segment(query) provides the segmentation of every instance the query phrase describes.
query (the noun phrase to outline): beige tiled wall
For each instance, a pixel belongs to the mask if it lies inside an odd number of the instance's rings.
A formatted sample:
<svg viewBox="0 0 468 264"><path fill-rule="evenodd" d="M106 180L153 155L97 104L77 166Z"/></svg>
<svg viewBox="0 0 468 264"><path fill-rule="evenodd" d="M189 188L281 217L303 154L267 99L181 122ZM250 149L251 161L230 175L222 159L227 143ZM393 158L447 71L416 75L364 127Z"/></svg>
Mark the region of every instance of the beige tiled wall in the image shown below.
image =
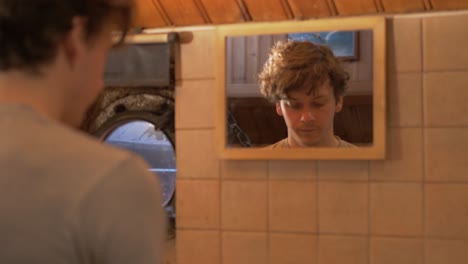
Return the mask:
<svg viewBox="0 0 468 264"><path fill-rule="evenodd" d="M176 133L178 174L177 187L177 264L354 264L460 264L468 263L468 24L468 12L442 14L398 16L388 18L388 73L387 99L388 105L388 158L383 161L223 161L217 158L214 148L215 86L215 28L193 31L193 41L181 45L178 82L176 89Z"/></svg>

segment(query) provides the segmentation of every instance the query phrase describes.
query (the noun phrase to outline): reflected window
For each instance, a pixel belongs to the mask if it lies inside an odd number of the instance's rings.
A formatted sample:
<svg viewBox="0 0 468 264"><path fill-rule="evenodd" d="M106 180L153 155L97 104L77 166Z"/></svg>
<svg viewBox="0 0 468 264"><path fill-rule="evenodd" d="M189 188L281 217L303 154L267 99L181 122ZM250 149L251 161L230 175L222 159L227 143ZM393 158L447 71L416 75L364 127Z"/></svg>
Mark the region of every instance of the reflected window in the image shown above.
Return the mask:
<svg viewBox="0 0 468 264"><path fill-rule="evenodd" d="M143 158L150 166L149 171L153 172L159 179L163 193L163 206L167 206L170 202L173 196L175 190L176 168L176 159L173 145L164 132L155 129L155 127L152 123L145 121L138 120L125 123L106 133L105 142L118 147L123 148L135 153Z"/></svg>

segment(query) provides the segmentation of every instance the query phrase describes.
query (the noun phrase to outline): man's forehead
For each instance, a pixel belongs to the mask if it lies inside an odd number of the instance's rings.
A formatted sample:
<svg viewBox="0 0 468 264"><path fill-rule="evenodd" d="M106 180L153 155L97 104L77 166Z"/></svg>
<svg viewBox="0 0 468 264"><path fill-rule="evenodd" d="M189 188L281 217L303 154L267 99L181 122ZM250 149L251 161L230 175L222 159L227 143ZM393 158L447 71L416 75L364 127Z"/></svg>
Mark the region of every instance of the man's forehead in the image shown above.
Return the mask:
<svg viewBox="0 0 468 264"><path fill-rule="evenodd" d="M300 96L296 95L292 95L283 99L284 101L293 102L311 101L322 100L330 98L331 97L327 95L311 96L304 95Z"/></svg>
<svg viewBox="0 0 468 264"><path fill-rule="evenodd" d="M108 0L108 3L115 6L128 6L134 3L136 1L132 0Z"/></svg>
<svg viewBox="0 0 468 264"><path fill-rule="evenodd" d="M314 89L307 89L305 88L288 92L285 99L293 100L297 100L298 98L302 98L306 97L310 99L317 99L330 97L333 93L331 87L317 87Z"/></svg>
<svg viewBox="0 0 468 264"><path fill-rule="evenodd" d="M327 78L322 81L318 80L319 81L306 83L303 86L296 90L302 93L309 95L317 96L322 95L326 95L332 92L333 88L331 87L329 78Z"/></svg>

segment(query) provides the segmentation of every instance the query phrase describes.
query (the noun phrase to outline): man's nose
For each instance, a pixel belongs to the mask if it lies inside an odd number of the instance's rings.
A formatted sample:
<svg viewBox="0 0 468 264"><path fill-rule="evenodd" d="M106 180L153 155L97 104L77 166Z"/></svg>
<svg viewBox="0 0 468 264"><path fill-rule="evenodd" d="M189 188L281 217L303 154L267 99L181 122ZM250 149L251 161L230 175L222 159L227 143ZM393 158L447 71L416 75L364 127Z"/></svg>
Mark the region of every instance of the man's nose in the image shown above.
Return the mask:
<svg viewBox="0 0 468 264"><path fill-rule="evenodd" d="M311 111L307 110L308 111L304 111L301 115L301 117L300 121L303 122L309 122L315 120L315 116L314 115Z"/></svg>

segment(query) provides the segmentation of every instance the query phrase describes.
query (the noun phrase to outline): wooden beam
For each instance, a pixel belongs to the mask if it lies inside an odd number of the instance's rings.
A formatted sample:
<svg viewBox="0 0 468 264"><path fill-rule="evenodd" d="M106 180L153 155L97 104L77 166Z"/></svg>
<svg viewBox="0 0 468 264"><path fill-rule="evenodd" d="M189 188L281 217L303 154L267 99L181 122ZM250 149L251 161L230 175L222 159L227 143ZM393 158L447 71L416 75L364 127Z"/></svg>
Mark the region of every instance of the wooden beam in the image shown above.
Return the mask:
<svg viewBox="0 0 468 264"><path fill-rule="evenodd" d="M288 10L285 10L284 4L282 0L242 0L246 6L253 21L271 21L284 20L288 19Z"/></svg>
<svg viewBox="0 0 468 264"><path fill-rule="evenodd" d="M331 16L333 14L328 5L326 0L288 0L290 6L293 14L295 18L302 19Z"/></svg>
<svg viewBox="0 0 468 264"><path fill-rule="evenodd" d="M157 8L152 0L139 0L135 2L135 15L134 13L135 18L133 24L136 27L150 28L155 27L162 27L167 25L167 24L163 17Z"/></svg>
<svg viewBox="0 0 468 264"><path fill-rule="evenodd" d="M240 8L236 0L199 0L202 4L212 23L216 24L235 23L243 22L245 20L242 13Z"/></svg>
<svg viewBox="0 0 468 264"><path fill-rule="evenodd" d="M468 9L468 1L464 0L431 0L432 6L434 10L445 10L464 9Z"/></svg>
<svg viewBox="0 0 468 264"><path fill-rule="evenodd" d="M199 7L194 0L152 0L154 1L158 1L167 14L173 25L178 26L195 25L206 24L208 21L205 20Z"/></svg>
<svg viewBox="0 0 468 264"><path fill-rule="evenodd" d="M411 12L424 11L425 9L425 5L424 0L379 0L381 3L385 12L394 13L402 13Z"/></svg>
<svg viewBox="0 0 468 264"><path fill-rule="evenodd" d="M335 4L338 14L339 15L352 15L365 14L376 13L378 12L376 4L373 0L332 0Z"/></svg>

